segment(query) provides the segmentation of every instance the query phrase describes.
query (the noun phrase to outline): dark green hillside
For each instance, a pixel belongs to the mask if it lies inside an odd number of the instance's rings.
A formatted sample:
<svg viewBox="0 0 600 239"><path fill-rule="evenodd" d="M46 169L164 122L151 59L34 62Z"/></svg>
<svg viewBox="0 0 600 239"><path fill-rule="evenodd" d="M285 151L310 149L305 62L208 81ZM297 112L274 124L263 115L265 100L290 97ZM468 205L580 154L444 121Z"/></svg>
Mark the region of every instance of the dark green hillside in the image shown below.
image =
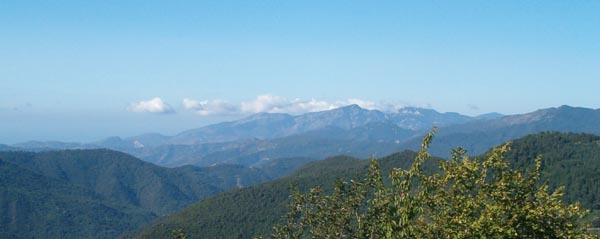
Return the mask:
<svg viewBox="0 0 600 239"><path fill-rule="evenodd" d="M600 136L585 134L547 132L528 136L514 141L512 147L512 151L507 154L507 158L511 160L516 167L531 167L536 156L542 155L542 179L547 180L551 190L561 185L565 187L565 201L571 203L576 202L580 202L583 207L594 210L600 210Z"/></svg>
<svg viewBox="0 0 600 239"><path fill-rule="evenodd" d="M292 158L280 158L265 160L263 160L258 163L254 165L254 167L260 169L263 173L269 177L274 179L282 177L287 175L309 162L318 160L314 158L300 157L294 157Z"/></svg>
<svg viewBox="0 0 600 239"><path fill-rule="evenodd" d="M142 238L165 238L170 236L173 229L182 227L191 238L250 238L254 236L270 232L273 225L283 215L287 212L288 198L290 194L289 185L297 185L301 191L318 185L329 186L338 178L354 178L366 169L369 161L346 157L335 157L324 160L309 163L288 176L274 181L246 188L233 190L201 201L182 211L159 221L148 227L137 237ZM388 171L393 167L407 167L417 154L407 151L386 157L380 160L382 170Z"/></svg>
<svg viewBox="0 0 600 239"><path fill-rule="evenodd" d="M186 206L200 199L235 187L252 185L268 180L260 171L235 165L221 165L202 168L187 166L172 169L160 167L140 160L126 154L109 150L100 149L96 150L67 150L36 153L22 152L0 152L0 158L42 175L62 180L93 191L103 198L145 209L157 215L164 215Z"/></svg>
<svg viewBox="0 0 600 239"><path fill-rule="evenodd" d="M291 176L256 186L233 190L204 200L191 206L183 211L158 222L152 227L143 232L141 238L168 238L171 234L171 230L182 227L191 238L249 238L258 233L265 233L270 231L272 225L279 217L285 213L290 184L312 186L336 174L353 174L364 165L360 164L360 160L342 157L317 162L321 163L330 163L334 165L336 170L325 171L324 167L316 168L311 173L321 172L317 180L311 177L303 176ZM309 170L314 168L307 165L304 169Z"/></svg>
<svg viewBox="0 0 600 239"><path fill-rule="evenodd" d="M298 185L301 191L319 185L331 186L336 178L352 178L367 167L368 161L342 157L338 157L311 163L296 171L291 175L271 182L243 189L230 191L201 201L172 216L163 219L144 229L138 238L159 238L168 236L174 228L182 228L190 238L249 238L269 232L274 223L286 212L290 184ZM565 199L570 202L579 201L584 208L597 210L600 197L599 185L600 179L600 137L592 135L567 133L542 133L515 140L512 145L512 150L506 157L517 167L531 167L536 155L543 155L542 175L552 186L565 185L566 189ZM381 168L385 172L394 167L404 167L409 166L416 153L406 152L379 159ZM593 225L598 226L597 219Z"/></svg>
<svg viewBox="0 0 600 239"><path fill-rule="evenodd" d="M113 238L124 231L134 229L139 225L149 221L155 216L150 212L121 204L103 200L90 190L75 186L63 180L49 178L0 159L0 238Z"/></svg>

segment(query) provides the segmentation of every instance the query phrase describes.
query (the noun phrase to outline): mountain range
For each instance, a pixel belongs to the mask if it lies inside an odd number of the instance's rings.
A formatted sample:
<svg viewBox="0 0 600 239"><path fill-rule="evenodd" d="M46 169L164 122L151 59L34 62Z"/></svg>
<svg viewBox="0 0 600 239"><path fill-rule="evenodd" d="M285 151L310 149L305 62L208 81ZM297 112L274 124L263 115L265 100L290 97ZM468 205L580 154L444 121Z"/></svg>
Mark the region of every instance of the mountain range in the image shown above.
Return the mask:
<svg viewBox="0 0 600 239"><path fill-rule="evenodd" d="M522 166L535 154L551 155L545 175L553 187L559 184L567 184L568 201L578 201L598 215L598 189L593 182L597 181L598 138L592 135L536 133L550 131L600 134L600 110L566 106L538 110L530 113L505 116L493 113L474 117L417 108L405 108L393 113L364 109L354 105L332 110L299 115L261 113L236 121L226 122L186 131L173 136L147 134L126 138L113 137L90 143L75 143L52 141L33 141L10 145L0 145L0 168L1 172L0 213L1 238L55 237L60 238L113 238L124 232L133 230L160 217L137 236L153 238L166 235L174 224L196 234L198 229L182 222L198 222L208 234L220 239L228 230L236 233L228 235L244 238L267 232L285 209L285 200L289 192L286 187L291 183L305 187L331 181L339 177L352 177L365 166L362 158L379 157L401 152L381 160L384 167L401 167L409 163L415 154L408 150L420 148L420 138L434 126L439 128L429 152L443 159L451 149L460 146L469 150L470 155L480 155L493 146L531 134L537 134L515 142L515 163ZM168 216L196 202L191 208ZM255 223L249 230L248 221ZM35 228L25 222L35 222ZM269 181L256 187L248 187Z"/></svg>
<svg viewBox="0 0 600 239"><path fill-rule="evenodd" d="M478 120L449 126L440 128L432 144L431 153L438 156L447 157L450 150L459 146L469 150L471 155L475 155L485 152L488 148L506 141L516 139L531 134L548 131L586 133L600 135L600 109L593 109L578 107L573 107L564 105L557 108L552 108L537 110L533 112L525 114L511 115L498 118L483 120ZM420 142L417 138L413 138L403 144L405 148L412 149L416 149L420 147Z"/></svg>
<svg viewBox="0 0 600 239"><path fill-rule="evenodd" d="M349 130L364 127L372 123L391 123L409 132L427 129L433 125L444 126L468 121L474 118L454 113L440 113L434 110L410 107L400 109L396 112L386 112L364 109L355 104L331 110L308 113L296 116L279 113L259 113L236 121L220 123L182 132L172 137L161 137L157 135L145 135L124 139L134 146L136 141L144 145L168 144L173 145L184 145L233 141L253 138L266 140L317 131L329 128L334 128L342 130Z"/></svg>
<svg viewBox="0 0 600 239"><path fill-rule="evenodd" d="M147 134L126 138L112 137L95 142L85 143L43 142L33 141L0 147L0 150L19 150L40 151L58 149L75 149L106 148L128 153L146 161L163 166L174 167L185 165L208 166L221 163L238 164L250 167L256 167L270 160L285 158L306 158L317 159L338 155L347 155L357 157L382 156L407 149L418 149L420 142L420 137L434 126L440 128L431 151L435 156L448 157L449 149L461 146L468 149L471 155L480 154L492 146L533 133L548 131L600 133L600 110L566 106L538 110L530 113L514 115L502 115L494 113L471 117L455 113L440 113L434 110L410 107L400 109L395 112L386 112L364 109L356 105L351 105L331 110L304 114L295 116L277 113L260 113L235 121L225 122L185 131L173 136L166 136L158 134Z"/></svg>

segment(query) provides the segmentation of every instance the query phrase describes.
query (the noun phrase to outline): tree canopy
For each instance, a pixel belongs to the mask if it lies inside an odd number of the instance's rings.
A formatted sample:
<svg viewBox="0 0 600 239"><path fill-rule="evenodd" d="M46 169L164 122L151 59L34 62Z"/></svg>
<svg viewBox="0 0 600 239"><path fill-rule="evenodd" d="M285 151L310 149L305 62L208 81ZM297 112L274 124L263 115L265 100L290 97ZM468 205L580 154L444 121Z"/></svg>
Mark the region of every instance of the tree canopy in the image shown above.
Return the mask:
<svg viewBox="0 0 600 239"><path fill-rule="evenodd" d="M404 169L397 168L392 170L389 175L391 183L387 184L381 174L377 160L371 159L369 171L360 179L349 181L337 181L331 194L324 194L321 187L312 188L309 192L303 194L297 190L291 195L292 201L284 223L274 227L271 238L539 238L597 238L587 233L586 228L580 221L588 211L583 211L578 204L567 204L562 201L563 191L560 187L550 193L546 183L540 181L541 158L535 160L535 167L526 169L511 167L504 156L510 149L510 143L494 148L484 157L473 158L466 156L466 150L459 148L452 151L450 160L438 160L439 169L432 172L423 171L423 164L432 158L427 151L436 129L424 137L421 148L411 167Z"/></svg>

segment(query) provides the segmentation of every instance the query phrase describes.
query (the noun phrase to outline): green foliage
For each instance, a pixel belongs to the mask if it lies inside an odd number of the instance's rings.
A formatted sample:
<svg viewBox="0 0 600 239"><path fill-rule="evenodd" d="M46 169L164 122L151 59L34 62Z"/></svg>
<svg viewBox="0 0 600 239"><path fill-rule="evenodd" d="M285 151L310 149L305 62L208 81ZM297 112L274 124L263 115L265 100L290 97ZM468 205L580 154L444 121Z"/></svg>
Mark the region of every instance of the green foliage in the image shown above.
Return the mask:
<svg viewBox="0 0 600 239"><path fill-rule="evenodd" d="M202 168L190 166L174 168L164 168L140 160L126 154L109 150L98 149L96 150L66 150L47 152L0 152L0 229L0 238L114 238L124 232L134 230L160 215L166 215L184 207L198 200L241 185L246 187L270 179L259 170L236 165L220 165Z"/></svg>
<svg viewBox="0 0 600 239"><path fill-rule="evenodd" d="M189 238L250 238L257 234L265 234L269 232L273 224L277 222L280 216L285 214L290 184L312 186L316 186L320 182L332 182L337 176L355 174L361 167L356 164L360 160L342 157L311 163L291 176L256 186L232 190L216 196L207 198L178 213L163 219L146 228L139 234L137 238L168 238L172 230L182 228Z"/></svg>
<svg viewBox="0 0 600 239"><path fill-rule="evenodd" d="M264 160L254 165L253 167L260 169L264 174L273 179L282 177L288 175L297 169L309 162L316 161L316 158L296 157L290 158L279 158Z"/></svg>
<svg viewBox="0 0 600 239"><path fill-rule="evenodd" d="M66 181L41 175L0 159L0 238L116 238L122 231L131 230L155 217L152 213L131 206L103 200L96 194L90 190L73 185Z"/></svg>
<svg viewBox="0 0 600 239"><path fill-rule="evenodd" d="M423 165L431 158L427 150L433 136L433 131L423 139L422 147L410 168L406 169L396 168L390 172L391 185L384 185L377 160L371 160L369 171L362 179L348 182L338 181L332 194L324 194L321 188L315 187L305 194L295 191L292 195L292 203L287 218L287 222L274 228L271 238L594 238L580 222L587 211L581 211L578 204L567 205L562 202L563 191L561 187L549 194L547 184L540 184L541 158L535 159L535 167L524 172L510 167L505 155L509 150L510 143L493 149L490 153L480 159L467 157L464 149L459 148L452 151L452 158L448 161L439 161L439 171L427 174L423 169Z"/></svg>
<svg viewBox="0 0 600 239"><path fill-rule="evenodd" d="M534 160L538 155L542 155L542 168L541 177L542 181L547 181L550 190L554 190L562 186L565 193L564 200L569 203L580 202L583 208L594 210L600 210L600 186L595 182L600 182L600 137L595 135L585 134L546 132L538 134L531 135L515 141L512 146L512 150L506 153L506 157L511 160L512 165L519 168L528 167L532 167Z"/></svg>
<svg viewBox="0 0 600 239"><path fill-rule="evenodd" d="M369 160L363 160L340 156L308 163L287 176L273 181L245 188L232 190L200 201L185 209L175 214L159 220L143 229L135 238L169 238L173 229L182 228L186 233L188 238L213 238L217 239L240 238L251 238L257 235L268 235L271 231L274 224L280 221L281 217L286 214L290 191L290 185L295 185L301 191L305 191L322 184L324 193L333 191L332 185L338 178L355 179L362 173L367 172L369 164ZM417 153L407 151L388 156L379 160L383 170L390 170L395 167L408 167ZM435 163L430 163L425 167L433 167Z"/></svg>
<svg viewBox="0 0 600 239"><path fill-rule="evenodd" d="M177 230L173 230L172 235L173 233L173 238L178 239L186 239L186 237L185 232L181 229L175 229Z"/></svg>
<svg viewBox="0 0 600 239"><path fill-rule="evenodd" d="M243 186L251 185L269 180L261 171L237 165L220 165L212 167L197 167L187 166L175 168L166 168L142 161L124 153L102 149L93 150L66 150L34 153L28 152L0 152L0 158L42 175L57 179L64 180L77 186L92 190L104 199L141 208L157 215L166 215L184 207L202 198L207 197L237 186L238 178Z"/></svg>
<svg viewBox="0 0 600 239"><path fill-rule="evenodd" d="M202 200L179 212L144 228L136 237L141 238L169 238L173 229L184 228L188 238L247 238L270 235L272 228L288 211L290 185L296 186L299 192L308 192L312 188L321 186L322 194L333 194L336 179L353 180L359 183L362 175L366 175L370 164L369 160L359 160L346 157L336 157L309 163L285 177L269 182L250 187L230 191ZM528 136L514 141L510 146L511 150L504 155L511 167L535 169L535 159L537 155L543 155L541 169L541 182L548 182L549 190L555 192L555 185L564 185L564 193L563 200L569 203L581 202L581 208L593 210L584 220L592 223L592 227L600 227L600 220L592 221L600 217L600 213L593 209L600 198L600 185L595 182L600 181L600 137L587 134L559 133L542 133ZM382 173L389 173L394 168L409 169L417 155L417 152L406 151L377 159L377 163ZM423 168L427 176L440 171L438 161L446 159L432 158L424 162ZM383 176L382 178L384 186L391 186L391 178ZM484 157L475 158L482 161Z"/></svg>

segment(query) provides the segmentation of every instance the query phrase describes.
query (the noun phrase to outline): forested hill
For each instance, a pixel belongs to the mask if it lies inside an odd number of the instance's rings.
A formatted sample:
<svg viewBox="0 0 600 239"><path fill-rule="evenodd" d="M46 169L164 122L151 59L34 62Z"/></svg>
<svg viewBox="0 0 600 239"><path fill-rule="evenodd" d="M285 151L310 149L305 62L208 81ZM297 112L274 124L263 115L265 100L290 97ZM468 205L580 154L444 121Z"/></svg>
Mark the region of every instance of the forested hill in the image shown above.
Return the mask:
<svg viewBox="0 0 600 239"><path fill-rule="evenodd" d="M34 153L28 152L0 152L2 176L0 198L0 228L12 228L6 233L20 233L21 238L64 238L66 234L79 235L74 238L113 238L125 231L134 229L158 216L169 214L198 200L232 188L251 185L269 180L267 176L258 170L236 165L220 165L204 168L188 166L176 168L164 168L145 162L123 153L102 149L95 150L69 150Z"/></svg>
<svg viewBox="0 0 600 239"><path fill-rule="evenodd" d="M302 191L317 185L331 186L337 178L353 178L367 167L368 161L342 157L337 157L308 164L291 175L278 180L247 188L227 192L201 201L173 215L158 221L147 227L138 234L138 238L163 238L169 236L173 229L181 228L188 234L188 238L251 238L256 235L263 235L269 232L271 228L287 211L286 205L289 201L289 185L298 185ZM566 194L565 199L570 202L579 201L584 208L598 210L598 201L600 194L598 181L600 181L600 137L587 134L559 133L542 133L515 140L512 144L512 150L506 157L517 167L532 167L535 156L543 155L542 177L548 180L551 186L565 185ZM380 159L380 165L384 174L392 167L407 167L417 154L407 151Z"/></svg>
<svg viewBox="0 0 600 239"><path fill-rule="evenodd" d="M192 238L251 238L255 235L266 234L287 210L287 205L290 193L290 185L297 186L302 192L318 185L324 186L326 191L338 179L342 178L349 179L355 178L365 172L369 164L368 160L364 160L341 156L309 163L287 176L280 179L254 186L230 191L203 200L173 215L157 221L143 229L136 237L141 238L166 238L170 236L173 229L181 228ZM388 172L395 167L409 167L417 153L407 151L388 156L379 160L383 172ZM435 165L434 161L430 161L428 167Z"/></svg>
<svg viewBox="0 0 600 239"><path fill-rule="evenodd" d="M565 187L565 200L571 203L580 202L584 208L595 210L600 210L600 166L600 136L585 134L546 132L544 133L530 135L520 139L516 140L512 143L512 150L506 155L515 167L532 167L535 157L542 156L542 179L548 181L551 191L561 185Z"/></svg>
<svg viewBox="0 0 600 239"><path fill-rule="evenodd" d="M0 238L113 238L124 231L133 229L142 224L152 219L154 215L148 211L115 202L104 200L92 191L74 185L64 180L56 179L35 173L31 171L0 159Z"/></svg>

